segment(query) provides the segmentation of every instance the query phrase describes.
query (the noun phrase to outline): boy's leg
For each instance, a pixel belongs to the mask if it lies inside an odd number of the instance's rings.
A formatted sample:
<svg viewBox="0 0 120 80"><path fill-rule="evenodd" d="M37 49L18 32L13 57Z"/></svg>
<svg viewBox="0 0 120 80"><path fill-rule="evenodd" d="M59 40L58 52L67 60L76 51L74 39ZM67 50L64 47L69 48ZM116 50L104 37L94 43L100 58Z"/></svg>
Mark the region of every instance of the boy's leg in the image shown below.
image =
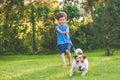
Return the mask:
<svg viewBox="0 0 120 80"><path fill-rule="evenodd" d="M61 57L63 64L64 67L66 67L65 57L64 53L61 53Z"/></svg>
<svg viewBox="0 0 120 80"><path fill-rule="evenodd" d="M68 49L65 51L68 57L69 63L69 65L72 65L72 62L71 53Z"/></svg>

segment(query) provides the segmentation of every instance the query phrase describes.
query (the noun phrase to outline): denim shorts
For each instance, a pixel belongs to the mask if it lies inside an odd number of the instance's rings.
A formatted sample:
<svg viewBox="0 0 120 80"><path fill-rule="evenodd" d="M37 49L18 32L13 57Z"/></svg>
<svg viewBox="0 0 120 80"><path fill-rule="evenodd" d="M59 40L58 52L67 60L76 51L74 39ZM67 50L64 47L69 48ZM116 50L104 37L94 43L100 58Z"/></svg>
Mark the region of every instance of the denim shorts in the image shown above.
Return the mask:
<svg viewBox="0 0 120 80"><path fill-rule="evenodd" d="M65 43L67 44L59 44L58 47L60 51L60 53L65 53L66 50L70 50L71 48L71 44L69 43Z"/></svg>

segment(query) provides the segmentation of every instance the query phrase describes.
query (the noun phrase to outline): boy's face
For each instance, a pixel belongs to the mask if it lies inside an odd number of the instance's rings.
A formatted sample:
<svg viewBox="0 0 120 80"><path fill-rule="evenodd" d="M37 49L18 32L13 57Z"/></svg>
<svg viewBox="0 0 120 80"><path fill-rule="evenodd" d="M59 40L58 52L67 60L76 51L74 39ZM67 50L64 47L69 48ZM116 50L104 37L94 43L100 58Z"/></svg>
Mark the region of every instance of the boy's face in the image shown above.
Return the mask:
<svg viewBox="0 0 120 80"><path fill-rule="evenodd" d="M65 17L61 17L61 19L60 17L58 21L60 25L64 25L66 22L66 18Z"/></svg>

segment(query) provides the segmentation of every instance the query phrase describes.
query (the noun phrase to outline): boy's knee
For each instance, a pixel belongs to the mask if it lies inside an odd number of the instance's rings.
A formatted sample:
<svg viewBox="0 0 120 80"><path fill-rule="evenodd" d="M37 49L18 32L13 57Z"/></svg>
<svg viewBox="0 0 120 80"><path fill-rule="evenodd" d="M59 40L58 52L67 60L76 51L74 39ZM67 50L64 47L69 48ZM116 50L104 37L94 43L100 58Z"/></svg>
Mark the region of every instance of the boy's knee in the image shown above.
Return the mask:
<svg viewBox="0 0 120 80"><path fill-rule="evenodd" d="M65 54L66 53L61 53L61 56L64 56Z"/></svg>
<svg viewBox="0 0 120 80"><path fill-rule="evenodd" d="M68 52L68 49L66 49L65 52Z"/></svg>
<svg viewBox="0 0 120 80"><path fill-rule="evenodd" d="M64 52L69 53L70 53L70 51L68 49Z"/></svg>

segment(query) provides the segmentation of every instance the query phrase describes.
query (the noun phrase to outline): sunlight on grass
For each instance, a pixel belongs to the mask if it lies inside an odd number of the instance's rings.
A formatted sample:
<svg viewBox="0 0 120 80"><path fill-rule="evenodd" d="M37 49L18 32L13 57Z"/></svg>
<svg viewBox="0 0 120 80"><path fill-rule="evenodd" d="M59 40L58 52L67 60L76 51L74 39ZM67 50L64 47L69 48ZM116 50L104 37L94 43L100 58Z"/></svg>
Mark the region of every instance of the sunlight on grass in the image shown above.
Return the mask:
<svg viewBox="0 0 120 80"><path fill-rule="evenodd" d="M47 78L44 80L50 80L59 79L66 76L70 76L68 75L68 71L64 71L62 72L58 72L56 76L56 72L55 74L52 74Z"/></svg>
<svg viewBox="0 0 120 80"><path fill-rule="evenodd" d="M81 72L78 73L75 69L74 71L74 75L71 77L69 77L69 73L71 66L66 67L68 68L63 68L61 60L60 55L57 54L53 55L37 55L27 56L23 55L11 56L0 56L0 80L55 80L53 79L58 80L93 80L119 80L120 68L120 55L118 53L114 56L104 56L102 55L104 51L100 50L100 52L98 52L99 50L98 51L94 51L89 53L90 52L84 53L86 54L89 61L89 69L87 75L83 77L79 76L81 75ZM66 62L68 62L67 55L66 57ZM73 56L76 54L72 54ZM120 51L118 51L116 52L120 52Z"/></svg>
<svg viewBox="0 0 120 80"><path fill-rule="evenodd" d="M16 71L13 70L15 69L12 70L8 68L8 71L3 71L4 73L0 75L0 78L3 79L12 79L14 77L18 77L31 73L38 71L44 70L48 68L49 67L51 66L38 67L36 67L38 66L27 69L23 69ZM21 65L22 67L22 64ZM5 72L6 72L6 73L5 74Z"/></svg>

